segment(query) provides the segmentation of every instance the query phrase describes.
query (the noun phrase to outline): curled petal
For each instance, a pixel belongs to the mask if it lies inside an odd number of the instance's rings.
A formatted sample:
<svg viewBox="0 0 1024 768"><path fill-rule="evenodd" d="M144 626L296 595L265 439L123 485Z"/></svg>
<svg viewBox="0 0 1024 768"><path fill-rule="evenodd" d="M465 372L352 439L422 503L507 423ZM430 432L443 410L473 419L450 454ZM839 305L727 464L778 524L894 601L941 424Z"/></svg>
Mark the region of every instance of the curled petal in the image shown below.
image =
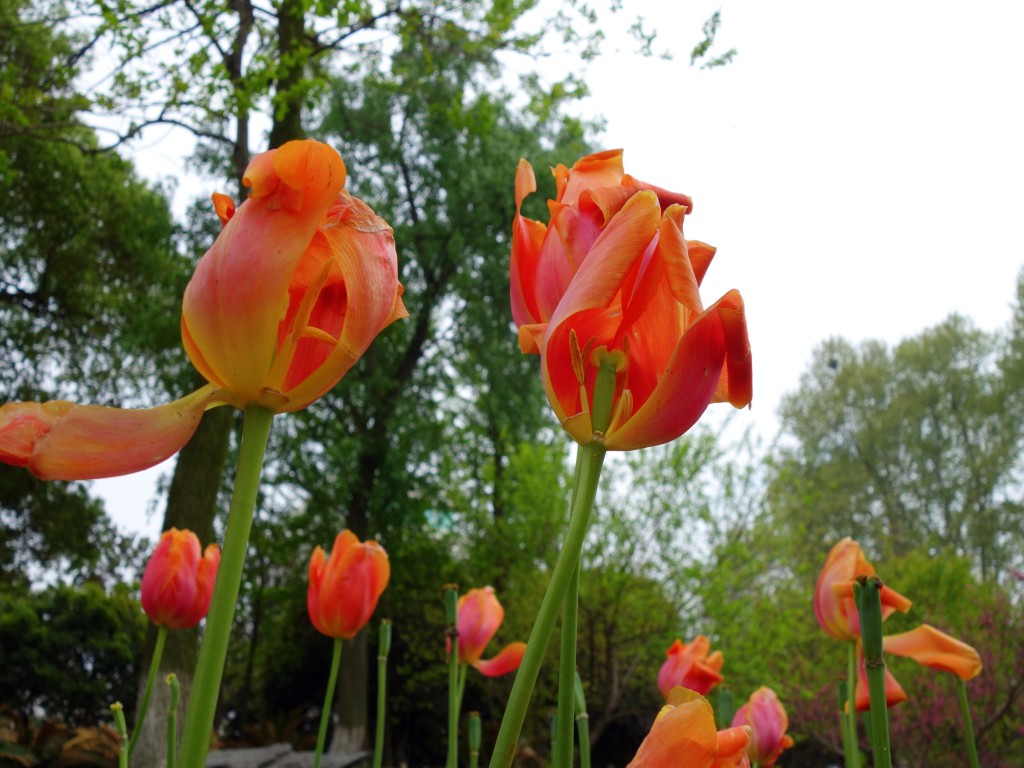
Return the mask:
<svg viewBox="0 0 1024 768"><path fill-rule="evenodd" d="M974 648L926 623L908 632L883 637L883 648L885 653L910 658L922 665L954 674L966 681L972 679L981 673L983 666L979 654Z"/></svg>
<svg viewBox="0 0 1024 768"><path fill-rule="evenodd" d="M519 668L527 645L520 641L510 643L491 659L480 659L472 665L485 676L492 677L502 676Z"/></svg>
<svg viewBox="0 0 1024 768"><path fill-rule="evenodd" d="M45 403L8 403L0 408L0 461L28 468L36 476L45 480L74 480L95 479L129 474L154 466L180 450L194 432L206 408L220 400L216 388L209 385L186 397L155 408L136 410L74 404L64 401L52 401Z"/></svg>

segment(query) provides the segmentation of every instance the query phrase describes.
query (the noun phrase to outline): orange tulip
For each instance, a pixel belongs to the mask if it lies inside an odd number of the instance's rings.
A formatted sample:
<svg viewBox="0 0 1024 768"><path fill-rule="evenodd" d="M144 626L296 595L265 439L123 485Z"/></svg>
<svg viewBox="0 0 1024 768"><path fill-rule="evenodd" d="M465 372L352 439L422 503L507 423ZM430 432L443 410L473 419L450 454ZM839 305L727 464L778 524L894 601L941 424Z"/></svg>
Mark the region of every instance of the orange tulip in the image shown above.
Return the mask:
<svg viewBox="0 0 1024 768"><path fill-rule="evenodd" d="M172 528L164 532L144 571L141 587L141 602L143 610L155 624L172 629L183 629L195 626L208 612L220 559L220 551L216 544L211 544L202 552L198 537L191 531Z"/></svg>
<svg viewBox="0 0 1024 768"><path fill-rule="evenodd" d="M839 640L858 641L860 637L859 615L855 605L852 586L858 576L875 576L875 571L857 542L847 536L833 547L818 578L814 598L814 611L819 624L826 633ZM881 595L883 620L896 611L905 612L911 608L911 601L888 587L882 586Z"/></svg>
<svg viewBox="0 0 1024 768"><path fill-rule="evenodd" d="M978 652L972 647L927 624L923 624L911 631L883 637L884 653L911 658L921 665L951 673L966 681L972 679L981 673L983 666Z"/></svg>
<svg viewBox="0 0 1024 768"><path fill-rule="evenodd" d="M184 294L182 317L183 344L192 361L210 384L181 400L146 410L125 410L52 401L47 403L9 403L0 408L0 462L26 467L41 479L88 479L127 474L155 465L179 450L193 433L205 409L218 405L261 406L279 413L304 408L335 385L388 322L406 316L397 275L397 261L391 229L364 204L344 191L345 166L332 148L312 140L293 142L254 158L244 178L253 191L237 211L226 196L214 195L214 204L225 228L201 260Z"/></svg>
<svg viewBox="0 0 1024 768"><path fill-rule="evenodd" d="M560 164L554 171L558 196L549 202L550 226L524 218L520 212L523 199L537 189L532 167L521 159L516 176L517 213L514 221L511 266L511 305L522 351L540 354L543 380L549 402L565 429L580 444L590 443L595 437L591 419L596 371L604 359L613 361L617 372L611 423L601 437L608 450L629 450L669 442L690 429L710 403L727 401L738 408L751 403L751 358L742 298L734 289L705 309L698 289L716 249L683 237L683 219L692 210L691 198L645 184L623 173L621 149L584 157L569 170Z"/></svg>
<svg viewBox="0 0 1024 768"><path fill-rule="evenodd" d="M703 696L724 679L720 673L725 659L720 650L709 654L710 642L706 636L700 635L687 645L676 639L666 652L667 658L659 671L658 680L659 691L667 698L671 690L678 686L695 691Z"/></svg>
<svg viewBox="0 0 1024 768"><path fill-rule="evenodd" d="M658 715L648 735L627 768L675 768L680 765L689 768L744 768L750 765L747 754L750 732L749 727L734 727L716 732L713 710L707 700L692 690L678 687L669 692L668 701Z"/></svg>
<svg viewBox="0 0 1024 768"><path fill-rule="evenodd" d="M747 702L735 713L732 723L733 727L746 725L751 728L751 738L747 750L750 760L763 768L769 768L774 765L782 751L792 746L793 739L785 733L788 728L788 715L772 689L763 686L750 695Z"/></svg>
<svg viewBox="0 0 1024 768"><path fill-rule="evenodd" d="M355 534L346 529L337 536L329 558L319 545L314 550L310 559L307 599L308 614L315 628L321 633L330 637L348 639L354 637L369 621L390 578L390 564L385 550L375 541L359 542Z"/></svg>
<svg viewBox="0 0 1024 768"><path fill-rule="evenodd" d="M459 599L457 619L459 662L473 666L486 676L495 677L516 670L520 666L526 645L519 641L510 643L492 658L486 660L481 657L503 621L504 610L494 593L493 587L472 589Z"/></svg>

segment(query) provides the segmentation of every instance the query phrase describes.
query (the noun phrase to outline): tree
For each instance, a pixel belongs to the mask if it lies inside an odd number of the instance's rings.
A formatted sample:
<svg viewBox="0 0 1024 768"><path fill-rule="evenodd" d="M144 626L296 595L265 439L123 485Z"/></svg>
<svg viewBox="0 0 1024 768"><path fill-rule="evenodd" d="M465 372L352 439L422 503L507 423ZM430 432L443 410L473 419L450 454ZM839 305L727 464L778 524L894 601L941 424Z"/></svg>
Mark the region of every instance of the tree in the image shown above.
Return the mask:
<svg viewBox="0 0 1024 768"><path fill-rule="evenodd" d="M1020 437L1024 411L1012 407L1014 391L1000 369L999 338L975 329L968 320L955 316L892 349L871 341L857 347L836 338L819 347L798 391L784 399L781 410L784 434L794 439L782 452L774 468L769 493L778 521L805 529L809 540L824 544L848 534L885 556L902 554L920 546L942 548L971 557L983 578L1002 579L1020 547L1024 509L1012 490L1020 464Z"/></svg>

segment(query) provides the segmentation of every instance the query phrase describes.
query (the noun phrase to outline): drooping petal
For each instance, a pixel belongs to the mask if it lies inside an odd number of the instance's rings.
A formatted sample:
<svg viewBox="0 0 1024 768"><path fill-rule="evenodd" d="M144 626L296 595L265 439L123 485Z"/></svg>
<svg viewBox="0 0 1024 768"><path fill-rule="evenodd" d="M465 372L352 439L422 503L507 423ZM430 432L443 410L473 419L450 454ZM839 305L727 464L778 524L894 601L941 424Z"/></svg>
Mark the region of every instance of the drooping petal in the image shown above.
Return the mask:
<svg viewBox="0 0 1024 768"><path fill-rule="evenodd" d="M201 371L212 371L214 381L229 390L243 403L260 402L266 377L274 362L280 321L285 316L289 301L288 285L327 209L345 182L345 166L334 149L314 141L291 142L255 158L246 172L246 182L252 189L251 198L238 207L207 254L201 260L184 294L183 321L190 355L198 349L202 357Z"/></svg>
<svg viewBox="0 0 1024 768"><path fill-rule="evenodd" d="M472 664L476 669L486 676L491 677L502 676L519 668L527 645L520 641L515 641L504 647L500 652L490 659L481 659Z"/></svg>
<svg viewBox="0 0 1024 768"><path fill-rule="evenodd" d="M45 480L73 480L96 479L129 474L154 466L180 450L194 432L206 408L220 401L215 386L207 385L189 396L155 408L136 410L74 404L64 401L41 403L8 403L0 407L0 461L28 468L36 476Z"/></svg>
<svg viewBox="0 0 1024 768"><path fill-rule="evenodd" d="M858 675L855 694L855 710L861 712L870 710L870 692L862 646L858 645L857 656L857 665ZM890 708L907 700L908 696L905 691L886 666L884 673L884 680L886 707Z"/></svg>
<svg viewBox="0 0 1024 768"><path fill-rule="evenodd" d="M948 672L957 676L966 681L975 677L981 673L983 666L978 652L971 646L927 624L924 624L910 631L883 637L883 648L885 653L910 658L923 666Z"/></svg>

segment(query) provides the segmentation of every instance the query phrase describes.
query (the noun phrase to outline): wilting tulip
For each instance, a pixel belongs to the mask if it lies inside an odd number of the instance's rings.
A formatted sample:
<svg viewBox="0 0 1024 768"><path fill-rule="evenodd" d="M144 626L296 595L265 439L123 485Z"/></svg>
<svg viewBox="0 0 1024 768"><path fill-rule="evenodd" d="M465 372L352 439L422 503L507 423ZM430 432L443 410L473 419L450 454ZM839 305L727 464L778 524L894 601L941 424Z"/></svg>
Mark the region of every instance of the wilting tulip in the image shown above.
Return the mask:
<svg viewBox="0 0 1024 768"><path fill-rule="evenodd" d="M818 578L814 599L814 611L819 624L823 630L835 639L854 642L860 639L859 615L854 600L852 585L859 576L875 576L875 570L866 557L857 542L847 536L833 547ZM883 620L896 611L905 612L911 608L911 601L884 585L881 590L882 612Z"/></svg>
<svg viewBox="0 0 1024 768"><path fill-rule="evenodd" d="M314 550L310 559L307 599L308 614L315 628L323 634L333 638L349 639L355 636L369 621L390 578L390 564L385 550L375 541L360 542L353 532L346 529L337 536L329 557L319 545Z"/></svg>
<svg viewBox="0 0 1024 768"><path fill-rule="evenodd" d="M767 687L762 687L750 695L749 701L736 712L732 721L732 726L749 726L751 730L751 738L747 749L750 760L763 768L769 768L774 765L782 751L792 746L793 739L785 733L788 728L788 717L785 710L774 691Z"/></svg>
<svg viewBox="0 0 1024 768"><path fill-rule="evenodd" d="M459 599L457 619L459 661L474 667L486 676L496 677L518 669L525 651L525 643L519 641L510 643L491 659L482 659L482 655L504 620L504 610L494 593L493 587L488 587L472 589Z"/></svg>
<svg viewBox="0 0 1024 768"><path fill-rule="evenodd" d="M527 219L519 213L524 198L537 189L532 167L522 159L516 177L517 214L514 222L511 267L511 305L522 351L541 354L542 376L549 403L569 434L582 445L595 439L591 417L597 369L603 363L615 365L616 376L610 424L603 431L603 443L608 450L629 450L669 442L690 429L710 403L727 401L737 408L750 404L752 394L751 359L742 297L733 289L709 307L704 306L698 289L716 249L683 237L683 219L692 210L691 198L645 184L623 173L621 149L586 156L569 169L559 165L554 171L558 196L549 203L550 225Z"/></svg>
<svg viewBox="0 0 1024 768"><path fill-rule="evenodd" d="M628 768L675 768L682 766L689 768L744 768L750 765L747 754L750 732L748 727L733 727L720 731L716 730L713 710L707 700L692 690L678 687L669 692L668 701L658 715L648 735L643 741Z"/></svg>
<svg viewBox="0 0 1024 768"><path fill-rule="evenodd" d="M225 227L201 260L185 292L181 322L184 347L196 367L211 384L178 401L146 410L124 410L54 401L46 403L9 403L0 408L0 462L26 467L42 479L90 479L133 473L158 463L179 450L195 430L205 409L218 405L258 405L278 413L304 408L335 385L388 322L406 316L397 275L397 260L391 228L360 201L344 192L345 167L337 152L313 140L292 142L254 158L243 179L253 192L237 210L224 195L215 195L215 207Z"/></svg>
<svg viewBox="0 0 1024 768"><path fill-rule="evenodd" d="M144 611L155 624L172 629L184 629L196 626L208 612L220 559L220 551L216 544L211 544L202 552L197 535L191 531L172 528L164 532L144 571L141 587L141 604Z"/></svg>
<svg viewBox="0 0 1024 768"><path fill-rule="evenodd" d="M695 691L704 696L725 678L720 674L724 661L721 651L710 652L710 642L706 636L700 635L688 644L683 644L679 639L675 640L666 652L667 658L659 671L658 680L659 691L667 698L671 690L678 686Z"/></svg>
<svg viewBox="0 0 1024 768"><path fill-rule="evenodd" d="M883 648L885 653L910 658L923 666L948 672L966 681L972 679L981 673L983 666L979 654L974 648L927 624L923 624L911 631L883 637Z"/></svg>

